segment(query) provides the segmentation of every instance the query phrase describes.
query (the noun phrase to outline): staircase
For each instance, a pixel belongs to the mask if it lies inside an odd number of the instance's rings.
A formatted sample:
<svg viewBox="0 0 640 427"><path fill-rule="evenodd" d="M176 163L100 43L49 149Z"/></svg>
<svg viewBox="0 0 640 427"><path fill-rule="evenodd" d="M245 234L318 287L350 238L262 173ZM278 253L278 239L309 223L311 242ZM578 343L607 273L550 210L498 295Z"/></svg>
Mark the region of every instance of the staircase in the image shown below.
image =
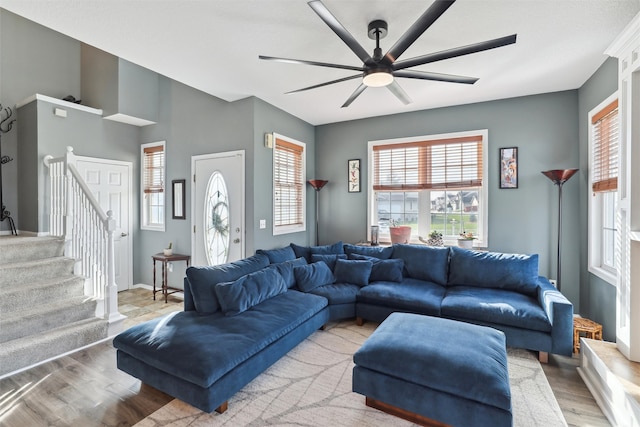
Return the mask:
<svg viewBox="0 0 640 427"><path fill-rule="evenodd" d="M59 238L43 237L1 236L0 241L0 377L108 338L108 321L96 317L96 299L84 295L84 278L72 274L75 260L63 256L64 240Z"/></svg>

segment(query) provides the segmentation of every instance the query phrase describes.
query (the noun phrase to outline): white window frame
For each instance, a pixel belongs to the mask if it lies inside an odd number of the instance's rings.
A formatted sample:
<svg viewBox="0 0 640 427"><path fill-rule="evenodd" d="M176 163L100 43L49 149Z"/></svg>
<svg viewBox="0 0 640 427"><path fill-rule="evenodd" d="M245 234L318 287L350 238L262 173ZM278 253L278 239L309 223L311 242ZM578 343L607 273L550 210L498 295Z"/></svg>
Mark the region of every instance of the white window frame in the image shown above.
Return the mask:
<svg viewBox="0 0 640 427"><path fill-rule="evenodd" d="M588 113L588 140L589 162L589 174L588 189L589 193L588 214L588 271L614 287L617 283L617 272L613 269L608 268L604 266L602 250L603 244L603 198L602 193L592 194L593 174L593 155L594 127L592 123L592 117L619 98L617 90ZM617 230L620 230L619 217L616 221ZM616 235L616 241L619 241L619 235Z"/></svg>
<svg viewBox="0 0 640 427"><path fill-rule="evenodd" d="M273 132L273 166L272 170L273 192L273 235L281 235L306 231L306 184L306 160L307 152L305 143ZM276 198L276 185L275 181L276 175L276 156L275 154L277 149L276 142L279 139L301 147L302 149L302 166L299 177L303 185L301 193L302 201L302 224L287 225L281 226L276 225L276 211L277 207L275 202Z"/></svg>
<svg viewBox="0 0 640 427"><path fill-rule="evenodd" d="M167 209L166 208L167 197L166 174L167 166L166 145L166 141L158 141L149 143L141 144L140 155L141 163L140 172L141 170L140 189L140 227L142 230L155 231L165 231ZM162 180L164 184L163 196L164 198L164 213L161 219L163 223L148 223L148 211L149 207L147 201L146 195L144 191L145 185L145 156L144 152L145 148L154 147L157 146L161 146L164 154L164 169L162 173Z"/></svg>
<svg viewBox="0 0 640 427"><path fill-rule="evenodd" d="M489 199L488 158L488 129L476 130L441 134L426 135L415 137L368 141L368 153L367 218L367 230L371 229L371 225L378 225L375 221L377 209L374 186L374 172L373 147L377 145L387 145L456 138L478 136L482 136L482 159L483 163L482 182L480 193L481 202L478 213L478 238L474 242L475 247L488 247L489 243L488 236L488 225L489 221L488 214ZM430 229L430 197L425 197L429 190L419 190L418 235L426 239L431 230ZM444 245L457 245L457 240L451 239L444 239ZM390 243L389 237L381 234L379 239L383 243ZM412 236L412 243L418 243L416 236ZM428 215L420 215L426 209L429 213Z"/></svg>

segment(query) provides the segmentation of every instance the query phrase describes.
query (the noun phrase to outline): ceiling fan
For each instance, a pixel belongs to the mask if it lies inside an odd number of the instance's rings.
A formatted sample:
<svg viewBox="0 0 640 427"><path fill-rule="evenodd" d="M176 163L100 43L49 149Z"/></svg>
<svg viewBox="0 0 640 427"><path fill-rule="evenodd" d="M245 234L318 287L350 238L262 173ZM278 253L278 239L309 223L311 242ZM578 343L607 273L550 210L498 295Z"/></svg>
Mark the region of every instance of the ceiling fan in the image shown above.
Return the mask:
<svg viewBox="0 0 640 427"><path fill-rule="evenodd" d="M408 78L468 84L474 84L478 78L414 70L407 70L407 68L479 52L516 43L516 34L432 53L409 59L398 61L399 57L457 0L436 0L383 56L379 41L387 35L387 23L382 20L375 20L368 24L368 38L376 40L376 46L371 57L320 0L314 0L307 3L316 13L356 55L364 63L360 67L354 66L268 56L260 55L258 59L358 71L358 74L288 92L295 93L355 79L362 78L362 82L341 107L347 107L368 87L386 87L405 105L411 103L411 99L397 82L395 78Z"/></svg>

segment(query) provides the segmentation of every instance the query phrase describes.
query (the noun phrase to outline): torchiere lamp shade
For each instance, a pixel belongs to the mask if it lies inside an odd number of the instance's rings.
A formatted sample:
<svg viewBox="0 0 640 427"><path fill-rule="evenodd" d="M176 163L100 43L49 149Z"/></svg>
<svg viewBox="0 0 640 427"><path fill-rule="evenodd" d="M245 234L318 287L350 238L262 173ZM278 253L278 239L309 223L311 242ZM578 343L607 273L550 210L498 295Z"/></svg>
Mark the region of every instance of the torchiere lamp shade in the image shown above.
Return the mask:
<svg viewBox="0 0 640 427"><path fill-rule="evenodd" d="M320 191L328 182L328 180L327 180L311 179L313 180L308 180L308 182L316 191Z"/></svg>
<svg viewBox="0 0 640 427"><path fill-rule="evenodd" d="M550 179L555 185L562 184L570 179L579 169L557 169L555 170L542 171L542 175L543 174Z"/></svg>

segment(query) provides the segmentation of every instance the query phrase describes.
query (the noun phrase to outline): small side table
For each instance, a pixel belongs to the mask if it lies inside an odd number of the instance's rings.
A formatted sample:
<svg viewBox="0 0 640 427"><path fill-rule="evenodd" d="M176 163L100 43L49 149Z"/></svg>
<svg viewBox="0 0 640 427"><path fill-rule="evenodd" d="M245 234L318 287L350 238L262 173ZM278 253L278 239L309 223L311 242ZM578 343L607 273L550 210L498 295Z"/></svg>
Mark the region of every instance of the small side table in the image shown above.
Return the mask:
<svg viewBox="0 0 640 427"><path fill-rule="evenodd" d="M165 299L165 303L167 303L169 294L178 292L182 292L182 289L175 288L168 286L168 263L176 261L185 261L188 268L190 264L190 255L176 254L168 255L168 256L163 253L158 253L152 256L153 262L153 298L155 301L157 292L161 292ZM160 289L156 289L156 261L160 261L162 264L162 284Z"/></svg>
<svg viewBox="0 0 640 427"><path fill-rule="evenodd" d="M602 340L602 325L599 324L591 320L586 318L576 317L574 320L573 347L573 352L578 354L580 347L580 341L581 333L584 333L585 338L595 339Z"/></svg>

